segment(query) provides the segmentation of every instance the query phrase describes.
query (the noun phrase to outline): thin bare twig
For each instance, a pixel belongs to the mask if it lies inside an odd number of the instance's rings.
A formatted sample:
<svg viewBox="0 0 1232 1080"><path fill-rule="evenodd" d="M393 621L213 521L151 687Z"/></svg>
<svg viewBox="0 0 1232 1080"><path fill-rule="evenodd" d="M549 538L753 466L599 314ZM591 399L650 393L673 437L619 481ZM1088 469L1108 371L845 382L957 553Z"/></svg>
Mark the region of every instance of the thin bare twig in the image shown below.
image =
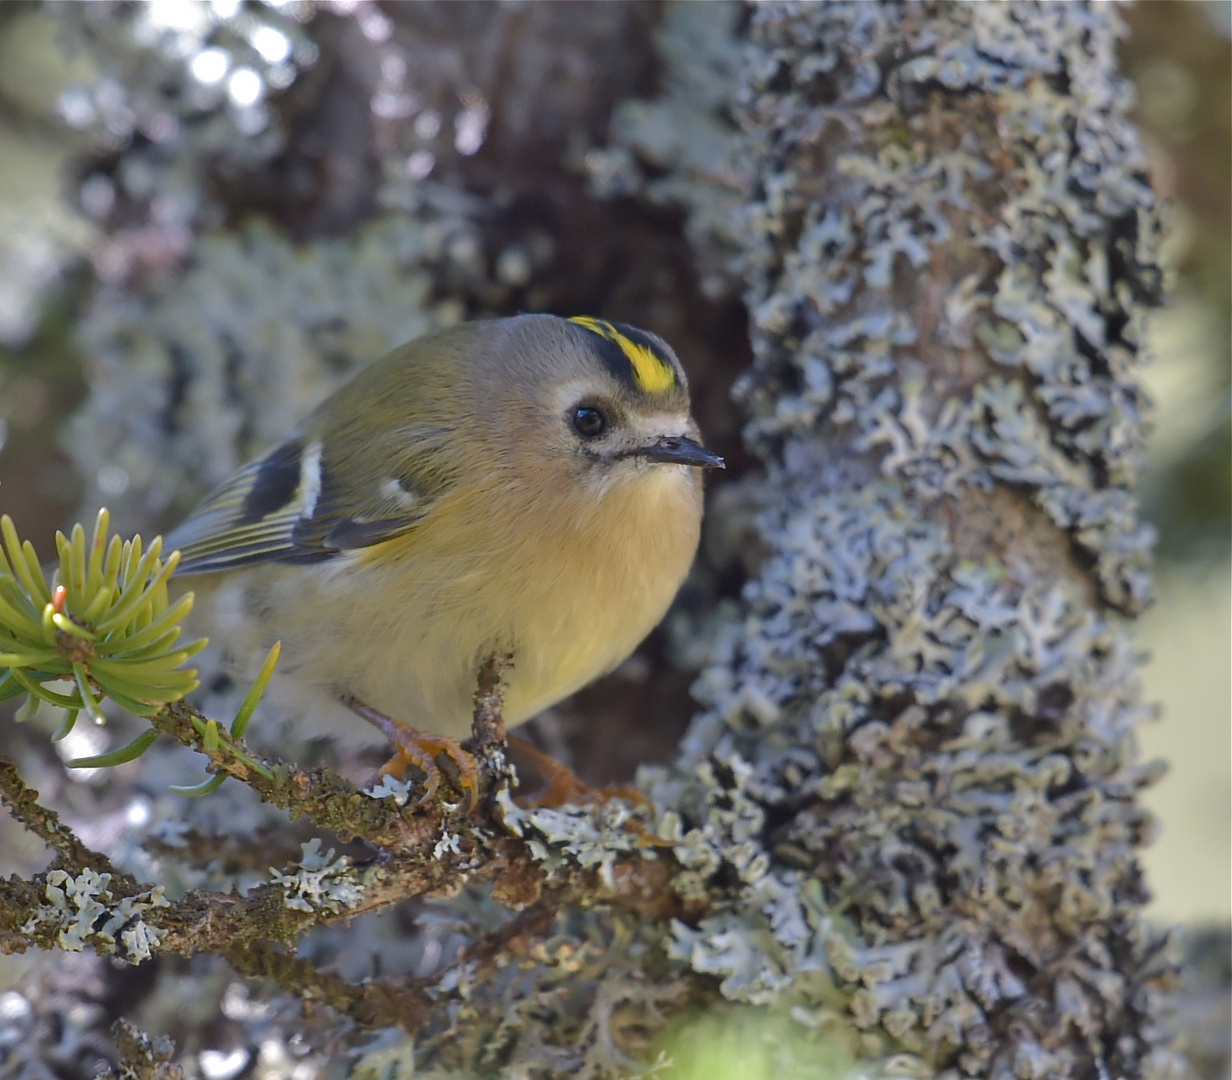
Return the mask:
<svg viewBox="0 0 1232 1080"><path fill-rule="evenodd" d="M0 801L7 806L15 820L41 839L56 852L56 864L66 869L91 869L98 873L110 873L115 880L123 880L136 887L135 879L115 868L106 856L87 847L68 827L61 823L58 814L38 803L39 793L25 785L14 763L0 757Z"/></svg>
<svg viewBox="0 0 1232 1080"><path fill-rule="evenodd" d="M485 793L490 795L503 786L508 786L512 781L503 711L503 697L505 689L504 673L513 661L512 654L493 654L481 666L474 698L471 749L478 763L485 782Z"/></svg>

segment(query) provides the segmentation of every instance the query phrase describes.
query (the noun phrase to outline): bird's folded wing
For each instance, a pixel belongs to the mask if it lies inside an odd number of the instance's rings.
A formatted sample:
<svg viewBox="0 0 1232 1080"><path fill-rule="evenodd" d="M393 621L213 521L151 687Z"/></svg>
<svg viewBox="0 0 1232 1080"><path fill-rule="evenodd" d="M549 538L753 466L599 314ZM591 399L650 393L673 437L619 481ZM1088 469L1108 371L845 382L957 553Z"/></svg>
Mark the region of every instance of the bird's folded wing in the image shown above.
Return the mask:
<svg viewBox="0 0 1232 1080"><path fill-rule="evenodd" d="M332 464L323 456L321 443L299 437L287 440L260 459L241 469L166 537L165 549L181 551L180 573L204 573L228 570L263 562L312 563L334 558L346 550L371 546L407 532L423 519L442 485L429 455L424 455L417 470L414 457L395 453L385 459L388 475L356 476L346 463Z"/></svg>

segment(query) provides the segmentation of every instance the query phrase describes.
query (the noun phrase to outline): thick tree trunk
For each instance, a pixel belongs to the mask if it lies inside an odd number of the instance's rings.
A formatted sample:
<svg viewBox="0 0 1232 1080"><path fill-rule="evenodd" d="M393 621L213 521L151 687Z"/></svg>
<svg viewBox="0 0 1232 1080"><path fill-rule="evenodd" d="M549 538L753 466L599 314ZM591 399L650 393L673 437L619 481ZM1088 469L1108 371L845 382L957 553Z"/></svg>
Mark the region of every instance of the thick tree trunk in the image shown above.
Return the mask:
<svg viewBox="0 0 1232 1080"><path fill-rule="evenodd" d="M1142 309L1160 299L1154 206L1113 50L1121 26L1114 10L1075 4L852 4L771 4L755 8L741 115L755 150L755 193L745 209L743 264L756 360L742 394L750 415L746 436L766 464L775 499L760 528L770 555L745 592L745 612L699 685L709 708L687 743L704 774L709 823L736 821L712 847L738 880L727 910L687 936L693 966L722 975L727 996L758 1002L800 992L817 1024L835 1015L823 983L837 989L864 1053L909 1050L935 1069L993 1078L1161 1075L1175 1062L1160 1045L1155 1006L1169 966L1140 913L1147 896L1134 853L1152 827L1135 794L1155 773L1135 760L1133 729L1142 719L1132 646L1122 618L1147 600L1150 532L1138 519L1132 490L1142 449L1142 396L1134 380ZM733 949L733 937L771 945Z"/></svg>

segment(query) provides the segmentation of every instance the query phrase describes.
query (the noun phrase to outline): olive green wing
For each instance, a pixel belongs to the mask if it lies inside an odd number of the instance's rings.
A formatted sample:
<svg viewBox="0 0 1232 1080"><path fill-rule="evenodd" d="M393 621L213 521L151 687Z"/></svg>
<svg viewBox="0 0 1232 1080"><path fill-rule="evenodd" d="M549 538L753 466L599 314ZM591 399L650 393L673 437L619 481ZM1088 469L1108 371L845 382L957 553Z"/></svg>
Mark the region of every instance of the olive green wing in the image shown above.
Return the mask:
<svg viewBox="0 0 1232 1080"><path fill-rule="evenodd" d="M165 549L181 551L180 573L206 573L229 570L264 562L307 564L334 559L346 551L375 545L408 532L421 522L451 480L443 462L441 433L410 428L394 433L387 446L368 446L363 454L335 459L321 441L307 436L292 437L240 471L213 493L188 518L165 538Z"/></svg>

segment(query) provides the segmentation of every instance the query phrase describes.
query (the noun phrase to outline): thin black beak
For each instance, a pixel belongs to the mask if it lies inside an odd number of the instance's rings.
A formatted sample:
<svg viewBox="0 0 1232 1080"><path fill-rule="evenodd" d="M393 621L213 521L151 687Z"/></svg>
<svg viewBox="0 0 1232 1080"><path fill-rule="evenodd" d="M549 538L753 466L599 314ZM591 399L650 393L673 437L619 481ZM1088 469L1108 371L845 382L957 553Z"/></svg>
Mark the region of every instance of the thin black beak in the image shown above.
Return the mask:
<svg viewBox="0 0 1232 1080"><path fill-rule="evenodd" d="M680 436L666 436L659 439L654 443L629 452L630 456L638 456L652 462L687 465L702 468L726 468L724 459L688 437Z"/></svg>

